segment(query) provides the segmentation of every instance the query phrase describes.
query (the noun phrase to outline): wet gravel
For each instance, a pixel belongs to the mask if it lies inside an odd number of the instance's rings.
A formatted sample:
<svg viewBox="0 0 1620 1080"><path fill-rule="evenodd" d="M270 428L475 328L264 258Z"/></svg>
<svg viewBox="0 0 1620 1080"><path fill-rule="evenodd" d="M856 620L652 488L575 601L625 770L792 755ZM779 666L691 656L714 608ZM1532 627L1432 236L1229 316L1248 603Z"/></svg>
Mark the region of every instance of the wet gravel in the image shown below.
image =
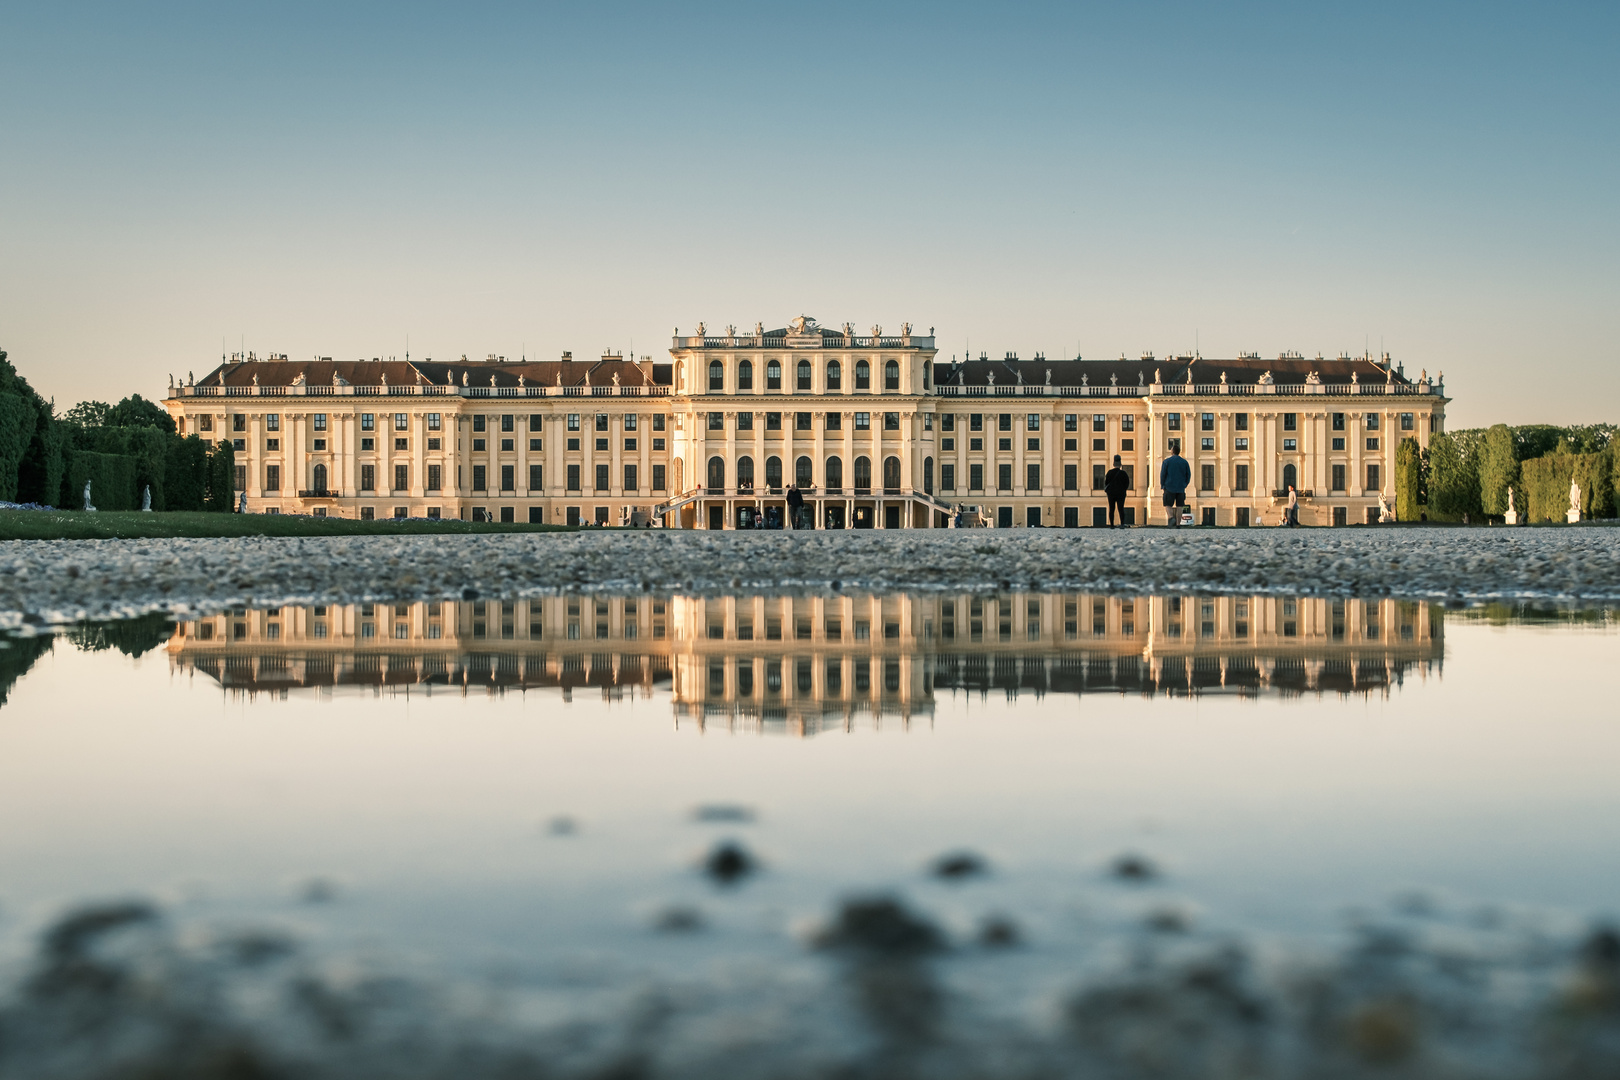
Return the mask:
<svg viewBox="0 0 1620 1080"><path fill-rule="evenodd" d="M736 590L1048 590L1382 596L1460 601L1539 598L1568 602L1620 600L1620 528L1599 525L1562 528L1403 528L1200 530L977 530L753 533L661 530L455 536L182 539L94 541L13 541L0 548L0 629L162 610L205 611L241 605L538 595L559 592L726 592Z"/></svg>

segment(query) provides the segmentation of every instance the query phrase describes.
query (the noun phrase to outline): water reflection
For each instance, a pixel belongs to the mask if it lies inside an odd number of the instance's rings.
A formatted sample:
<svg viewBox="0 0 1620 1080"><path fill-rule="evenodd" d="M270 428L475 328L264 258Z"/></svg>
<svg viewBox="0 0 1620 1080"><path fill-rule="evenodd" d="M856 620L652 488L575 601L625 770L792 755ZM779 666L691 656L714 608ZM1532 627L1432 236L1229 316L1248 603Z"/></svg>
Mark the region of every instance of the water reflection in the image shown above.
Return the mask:
<svg viewBox="0 0 1620 1080"><path fill-rule="evenodd" d="M1011 593L993 596L953 594L556 597L542 599L241 609L177 624L167 650L176 669L201 671L231 692L284 695L293 690L367 686L381 692L466 692L597 687L610 699L668 687L679 719L815 731L853 724L856 719L929 715L940 692L1128 693L1141 695L1387 693L1410 673L1426 674L1443 660L1442 609L1422 602L1279 597L1115 596L1065 593Z"/></svg>

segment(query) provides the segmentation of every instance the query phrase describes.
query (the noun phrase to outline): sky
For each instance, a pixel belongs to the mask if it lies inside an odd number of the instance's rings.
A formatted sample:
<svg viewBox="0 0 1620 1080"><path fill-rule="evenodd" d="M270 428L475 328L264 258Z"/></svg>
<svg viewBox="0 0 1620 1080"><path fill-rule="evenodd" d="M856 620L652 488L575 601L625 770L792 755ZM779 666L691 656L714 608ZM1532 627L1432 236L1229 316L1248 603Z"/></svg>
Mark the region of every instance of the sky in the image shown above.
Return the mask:
<svg viewBox="0 0 1620 1080"><path fill-rule="evenodd" d="M398 2L252 5L0 4L0 348L60 410L79 400L163 395L170 373L204 375L228 352L367 358L589 357L610 349L664 359L673 328L779 326L801 313L831 325L936 328L942 355L1086 356L1390 353L1409 373L1445 371L1451 425L1620 421L1620 6L1608 4L976 4L417 5Z"/></svg>

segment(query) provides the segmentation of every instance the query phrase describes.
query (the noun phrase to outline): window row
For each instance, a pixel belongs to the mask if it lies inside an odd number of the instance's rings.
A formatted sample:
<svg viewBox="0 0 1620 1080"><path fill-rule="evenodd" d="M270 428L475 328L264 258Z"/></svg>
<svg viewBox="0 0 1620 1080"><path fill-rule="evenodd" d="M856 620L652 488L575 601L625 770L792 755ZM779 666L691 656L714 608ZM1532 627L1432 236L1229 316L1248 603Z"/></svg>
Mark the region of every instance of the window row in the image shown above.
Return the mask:
<svg viewBox="0 0 1620 1080"><path fill-rule="evenodd" d="M783 431L785 416L791 418L794 431L813 431L816 413L802 412L787 414L779 412L764 412L766 431ZM883 431L902 431L902 421L900 412L885 412L876 415ZM706 417L706 428L710 431L722 431L726 429L726 412L710 411ZM852 412L853 430L865 431L873 428L873 414L869 412ZM754 431L754 412L744 411L735 414L735 429L739 431ZM842 412L828 412L823 414L823 430L834 431L842 430ZM933 430L933 414L923 414L924 430Z"/></svg>
<svg viewBox="0 0 1620 1080"><path fill-rule="evenodd" d="M813 389L814 368L810 360L801 358L794 366L794 389L807 392ZM872 390L872 367L866 359L859 359L853 366L853 389L859 391ZM755 390L755 373L752 361L745 359L738 362L736 374L738 392L749 392ZM826 363L824 389L830 391L843 391L843 364L834 358ZM900 364L891 358L882 365L883 390L892 392L901 390ZM764 390L783 390L783 367L780 361L773 359L765 363ZM710 360L707 371L709 392L725 392L725 366L721 360ZM931 389L931 362L925 361L922 370L924 391Z"/></svg>
<svg viewBox="0 0 1620 1080"><path fill-rule="evenodd" d="M728 467L724 457L714 456L707 461L706 490L719 493L732 487L743 492L754 491L757 482L755 462L752 457L745 455L738 458L735 465L735 485L728 484ZM845 486L844 462L838 455L826 458L821 475L821 491L842 492ZM871 458L863 455L853 458L850 486L859 493L873 489L873 463ZM881 476L883 489L897 491L903 487L903 467L899 456L890 456L883 459ZM794 462L793 486L812 490L817 487L814 463L810 456L799 456ZM784 487L783 458L771 455L764 462L764 488L780 492ZM934 462L932 456L923 460L924 492L933 493Z"/></svg>

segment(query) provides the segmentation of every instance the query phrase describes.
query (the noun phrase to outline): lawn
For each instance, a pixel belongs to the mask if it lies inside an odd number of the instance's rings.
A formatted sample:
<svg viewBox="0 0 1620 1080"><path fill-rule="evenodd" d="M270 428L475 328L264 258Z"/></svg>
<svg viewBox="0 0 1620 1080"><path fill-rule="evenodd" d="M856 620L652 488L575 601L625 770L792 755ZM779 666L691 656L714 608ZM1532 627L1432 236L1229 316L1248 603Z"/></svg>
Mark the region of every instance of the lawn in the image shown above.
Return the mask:
<svg viewBox="0 0 1620 1080"><path fill-rule="evenodd" d="M524 524L476 523L452 519L436 521L418 519L361 521L352 519L273 515L184 512L103 512L0 510L0 540L173 538L180 537L400 535L575 531L572 527Z"/></svg>

